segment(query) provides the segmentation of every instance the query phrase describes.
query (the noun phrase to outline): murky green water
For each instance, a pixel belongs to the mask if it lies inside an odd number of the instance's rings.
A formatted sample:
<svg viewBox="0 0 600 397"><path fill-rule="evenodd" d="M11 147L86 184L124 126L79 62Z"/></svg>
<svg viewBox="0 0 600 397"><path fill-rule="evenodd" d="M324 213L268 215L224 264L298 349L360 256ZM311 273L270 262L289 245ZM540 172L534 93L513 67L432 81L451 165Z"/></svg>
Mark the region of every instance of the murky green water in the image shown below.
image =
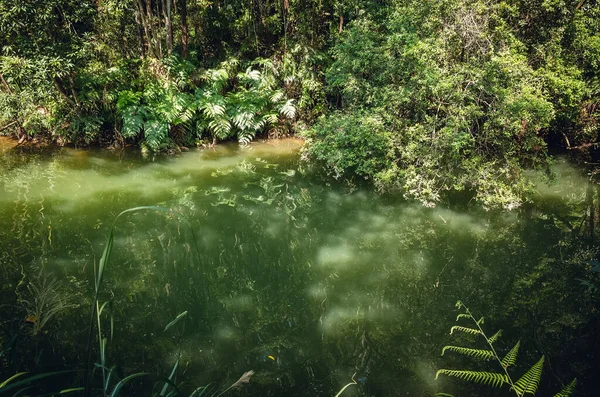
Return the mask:
<svg viewBox="0 0 600 397"><path fill-rule="evenodd" d="M211 382L216 390L235 381L246 371L255 370L249 385L230 394L253 396L334 396L354 375L359 384L346 389L343 396L427 396L441 391L463 395L509 395L505 393L434 375L439 368L499 370L449 353L440 356L442 347L449 344L485 347L448 333L458 313L453 304L460 298L478 315L486 315L485 328L492 335L499 327L505 331L497 349L506 353L520 338L522 347L514 373L522 374L545 353L547 359L539 395L552 395L575 376L579 381L579 395L593 395L599 383L595 366L599 346L598 297L589 263L598 255L597 248L580 233L585 214L585 178L564 163L557 164L557 184L540 184L538 200L520 211L490 214L457 199L450 205L432 209L371 193L370 189L326 182L311 166L299 160L297 141L279 141L242 148L226 146L169 157L143 158L133 151L2 149L0 160L0 346L0 382L20 370L45 371L84 367L95 263L99 261L114 216L133 206L160 206L172 212L145 211L124 215L117 224L114 250L100 294L100 302L110 302L102 318L107 344L106 366L118 366L119 377L142 371L168 375L178 359L177 380L188 393ZM48 318L36 312L32 285L67 302L67 306ZM149 395L151 383L132 382L126 395ZM55 380L64 388L78 385L80 378ZM165 327L182 312L188 313L165 331ZM96 338L94 360L99 361Z"/></svg>

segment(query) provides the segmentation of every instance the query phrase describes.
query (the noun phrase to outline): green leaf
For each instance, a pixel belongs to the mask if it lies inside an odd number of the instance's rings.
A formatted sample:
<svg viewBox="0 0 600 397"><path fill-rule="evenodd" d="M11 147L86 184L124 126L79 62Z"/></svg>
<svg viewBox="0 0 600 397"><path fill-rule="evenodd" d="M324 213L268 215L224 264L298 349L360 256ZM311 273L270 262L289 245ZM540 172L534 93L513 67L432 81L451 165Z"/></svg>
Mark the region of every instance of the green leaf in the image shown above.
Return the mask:
<svg viewBox="0 0 600 397"><path fill-rule="evenodd" d="M518 353L518 352L520 345L520 341L518 341L515 345L506 355L501 361L502 366L505 368L515 364Z"/></svg>
<svg viewBox="0 0 600 397"><path fill-rule="evenodd" d="M515 390L522 395L527 393L531 394L535 394L539 385L543 368L545 356L542 356L539 361L532 366L514 385Z"/></svg>
<svg viewBox="0 0 600 397"><path fill-rule="evenodd" d="M470 315L463 313L461 313L457 315L456 321L460 321L458 320L462 318L469 319L472 317Z"/></svg>
<svg viewBox="0 0 600 397"><path fill-rule="evenodd" d="M166 383L174 388L177 394L180 394L177 385L167 378L161 377L154 374L148 373L136 373L126 377L118 382L110 396L111 397L115 397L119 395L123 387L129 382L133 380L138 378L147 377L153 380L158 383Z"/></svg>
<svg viewBox="0 0 600 397"><path fill-rule="evenodd" d="M55 372L43 373L26 378L20 381L9 384L4 386L0 389L0 393L5 393L11 390L14 390L24 386L28 386L32 382L37 380L55 376L62 375L70 373L74 373L78 371L72 370L67 370L65 371L59 371Z"/></svg>
<svg viewBox="0 0 600 397"><path fill-rule="evenodd" d="M558 393L553 397L570 397L576 387L577 381L576 377Z"/></svg>
<svg viewBox="0 0 600 397"><path fill-rule="evenodd" d="M451 351L471 357L482 360L490 360L494 358L494 354L491 350L477 349L463 347L457 346L445 346L442 351L441 355L443 356L446 351Z"/></svg>
<svg viewBox="0 0 600 397"><path fill-rule="evenodd" d="M439 369L436 374L436 380L440 374L446 375L452 377L454 377L471 382L483 384L498 387L502 386L504 383L508 383L508 378L505 374L486 372L475 371L461 370L457 370Z"/></svg>
<svg viewBox="0 0 600 397"><path fill-rule="evenodd" d="M293 104L293 99L289 99L280 109L280 113L289 119L294 119L296 115L296 109L294 105Z"/></svg>
<svg viewBox="0 0 600 397"><path fill-rule="evenodd" d="M498 340L502 333L502 330L500 329L492 336L488 339L489 343L492 344L496 342Z"/></svg>
<svg viewBox="0 0 600 397"><path fill-rule="evenodd" d="M27 372L20 372L10 377L6 380L4 382L0 383L0 388L1 388L5 387L8 383L17 378L23 375L29 373Z"/></svg>
<svg viewBox="0 0 600 397"><path fill-rule="evenodd" d="M483 334L479 330L471 328L460 326L453 326L450 331L451 336L454 332L454 331L458 331L466 333L473 335L479 335Z"/></svg>
<svg viewBox="0 0 600 397"><path fill-rule="evenodd" d="M178 322L184 317L187 315L188 311L185 311L176 316L176 318L168 324L166 326L164 330L162 331L164 332L166 331Z"/></svg>
<svg viewBox="0 0 600 397"><path fill-rule="evenodd" d="M170 374L168 378L171 381L173 381L173 378L177 370L179 363L179 358L175 363ZM160 394L161 397L165 395L167 391L168 387L168 384L165 384Z"/></svg>

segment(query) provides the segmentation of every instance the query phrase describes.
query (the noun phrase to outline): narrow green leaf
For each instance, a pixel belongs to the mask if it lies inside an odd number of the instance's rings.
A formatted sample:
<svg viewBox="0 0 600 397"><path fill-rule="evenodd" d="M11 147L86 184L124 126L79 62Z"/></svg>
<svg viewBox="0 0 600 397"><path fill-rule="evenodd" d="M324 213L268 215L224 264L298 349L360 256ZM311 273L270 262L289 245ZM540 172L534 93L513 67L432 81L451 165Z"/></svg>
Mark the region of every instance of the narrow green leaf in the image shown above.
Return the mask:
<svg viewBox="0 0 600 397"><path fill-rule="evenodd" d="M172 381L178 367L179 362L179 358L174 365L168 379ZM167 391L168 387L168 384L165 384L160 394L161 397L164 396Z"/></svg>
<svg viewBox="0 0 600 397"><path fill-rule="evenodd" d="M1 388L5 387L8 383L17 378L23 375L29 373L27 372L19 372L21 373L17 373L6 380L4 382L0 383L0 388Z"/></svg>
<svg viewBox="0 0 600 397"><path fill-rule="evenodd" d="M60 371L45 373L40 374L32 376L14 383L9 384L5 386L0 389L0 393L5 393L11 390L17 389L23 386L26 386L35 381L38 380L50 377L57 376L65 374L77 372L76 370L68 370L64 371Z"/></svg>
<svg viewBox="0 0 600 397"><path fill-rule="evenodd" d="M61 390L59 393L60 394L64 394L81 391L84 391L84 388L82 387L76 387L78 388L73 388Z"/></svg>
<svg viewBox="0 0 600 397"><path fill-rule="evenodd" d="M154 374L150 373L136 373L126 377L118 382L110 396L110 397L114 397L118 396L125 385L132 380L144 377L148 377L156 382L163 382L168 384L172 386L176 390L177 394L180 394L176 384L175 384L170 380L166 378L158 376Z"/></svg>
<svg viewBox="0 0 600 397"><path fill-rule="evenodd" d="M175 319L168 324L167 325L163 331L164 332L166 331L178 322L184 317L187 315L188 311L183 311L185 312L180 313Z"/></svg>

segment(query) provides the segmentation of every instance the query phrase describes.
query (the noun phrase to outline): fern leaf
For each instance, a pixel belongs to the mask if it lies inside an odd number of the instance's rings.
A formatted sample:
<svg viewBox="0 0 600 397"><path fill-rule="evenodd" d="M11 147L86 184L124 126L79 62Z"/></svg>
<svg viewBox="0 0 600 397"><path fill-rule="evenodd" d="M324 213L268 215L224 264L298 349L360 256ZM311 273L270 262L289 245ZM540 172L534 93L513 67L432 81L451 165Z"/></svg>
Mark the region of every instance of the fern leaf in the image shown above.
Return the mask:
<svg viewBox="0 0 600 397"><path fill-rule="evenodd" d="M520 341L518 341L515 345L505 356L501 361L502 366L506 368L509 366L514 365L516 361L520 345Z"/></svg>
<svg viewBox="0 0 600 397"><path fill-rule="evenodd" d="M456 321L458 321L462 318L468 319L472 318L467 314L463 313L457 315Z"/></svg>
<svg viewBox="0 0 600 397"><path fill-rule="evenodd" d="M486 372L475 371L461 370L457 370L439 369L436 374L436 380L440 374L461 379L466 381L498 387L502 386L504 383L508 383L508 379L505 374Z"/></svg>
<svg viewBox="0 0 600 397"><path fill-rule="evenodd" d="M553 397L570 397L574 390L576 386L577 382L576 378L575 378L566 386L558 393Z"/></svg>
<svg viewBox="0 0 600 397"><path fill-rule="evenodd" d="M245 146L246 145L250 143L254 137L254 134L250 131L241 131L238 135L238 141L240 144Z"/></svg>
<svg viewBox="0 0 600 397"><path fill-rule="evenodd" d="M450 331L450 335L454 333L454 331L458 331L466 333L473 335L480 335L481 333L482 332L476 329L460 326L453 326Z"/></svg>
<svg viewBox="0 0 600 397"><path fill-rule="evenodd" d="M514 385L514 387L519 394L523 395L527 393L531 394L535 394L537 390L541 377L545 356L542 356L539 361L532 366Z"/></svg>
<svg viewBox="0 0 600 397"><path fill-rule="evenodd" d="M480 319L476 321L477 325L480 325L484 324L484 317L481 317Z"/></svg>
<svg viewBox="0 0 600 397"><path fill-rule="evenodd" d="M129 106L122 112L123 124L123 135L125 138L134 137L142 130L144 123L143 117L140 110L141 107L135 106Z"/></svg>
<svg viewBox="0 0 600 397"><path fill-rule="evenodd" d="M294 105L293 104L293 99L290 99L281 107L280 112L282 114L287 118L290 119L294 119L296 115L296 109Z"/></svg>
<svg viewBox="0 0 600 397"><path fill-rule="evenodd" d="M446 351L451 351L478 359L483 360L490 360L494 358L494 354L491 350L477 349L468 348L457 346L445 346L442 351L441 355L443 356Z"/></svg>
<svg viewBox="0 0 600 397"><path fill-rule="evenodd" d="M167 122L160 120L148 120L144 125L144 141L148 146L151 150L155 151L159 149L163 144L167 143L168 137L169 126Z"/></svg>
<svg viewBox="0 0 600 397"><path fill-rule="evenodd" d="M220 139L224 139L227 138L231 130L231 125L227 119L219 117L208 122L208 127L215 136Z"/></svg>
<svg viewBox="0 0 600 397"><path fill-rule="evenodd" d="M225 107L219 104L212 103L208 103L204 108L204 113L206 117L212 118L216 118L225 114Z"/></svg>
<svg viewBox="0 0 600 397"><path fill-rule="evenodd" d="M256 70L253 70L249 67L246 71L246 73L245 74L248 79L256 81L260 80L261 76L261 75L260 71Z"/></svg>
<svg viewBox="0 0 600 397"><path fill-rule="evenodd" d="M489 343L492 344L496 342L502 334L502 330L500 329L492 336L488 339Z"/></svg>
<svg viewBox="0 0 600 397"><path fill-rule="evenodd" d="M284 98L284 94L283 91L279 90L273 93L270 98L271 103L273 103L275 104L282 100Z"/></svg>

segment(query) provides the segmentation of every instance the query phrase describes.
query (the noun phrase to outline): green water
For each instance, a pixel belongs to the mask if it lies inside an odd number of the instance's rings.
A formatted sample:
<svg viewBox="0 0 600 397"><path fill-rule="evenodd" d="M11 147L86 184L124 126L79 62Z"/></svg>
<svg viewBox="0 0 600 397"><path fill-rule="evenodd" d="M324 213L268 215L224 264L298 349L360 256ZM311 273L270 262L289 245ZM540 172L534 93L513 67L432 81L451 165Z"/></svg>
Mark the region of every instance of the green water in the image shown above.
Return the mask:
<svg viewBox="0 0 600 397"><path fill-rule="evenodd" d="M485 331L505 330L497 348L505 353L520 339L522 348L513 373L521 375L544 354L547 358L538 395L552 395L573 378L579 378L579 395L594 395L600 384L595 366L598 350L598 297L589 263L599 255L596 246L578 230L585 219L586 178L562 161L557 164L555 184L538 183L536 201L517 211L496 213L482 211L467 199L457 198L435 209L373 193L369 188L324 179L317 168L300 160L298 141L283 141L253 144L246 149L228 145L171 156L142 158L137 151L1 148L0 157L0 349L8 352L0 358L0 382L19 371L37 372L84 368L95 265L100 259L111 224L119 212L134 206L159 206L171 212L149 210L125 215L117 222L113 254L101 289L100 302L112 302L103 317L103 330L108 339L106 361L120 377L141 371L167 375L178 360L177 381L189 395L196 387L212 383L215 391L236 381L245 371L255 371L250 383L231 395L262 396L334 396L355 374L359 384L348 388L343 396L429 396L441 391L461 395L508 395L507 389L498 391L434 375L439 368L498 370L491 364L482 364L448 353L440 357L441 347L451 344L479 347L466 338L449 334L458 313L454 305L459 298L478 316L485 315ZM31 317L33 297L28 285L49 285L67 305L35 332L40 320ZM132 382L125 395L149 395L152 384ZM53 381L57 389L81 385L81 376ZM165 331L165 327L182 312L182 319ZM99 363L97 342L94 338L94 360ZM95 387L101 382L98 370L95 375Z"/></svg>

